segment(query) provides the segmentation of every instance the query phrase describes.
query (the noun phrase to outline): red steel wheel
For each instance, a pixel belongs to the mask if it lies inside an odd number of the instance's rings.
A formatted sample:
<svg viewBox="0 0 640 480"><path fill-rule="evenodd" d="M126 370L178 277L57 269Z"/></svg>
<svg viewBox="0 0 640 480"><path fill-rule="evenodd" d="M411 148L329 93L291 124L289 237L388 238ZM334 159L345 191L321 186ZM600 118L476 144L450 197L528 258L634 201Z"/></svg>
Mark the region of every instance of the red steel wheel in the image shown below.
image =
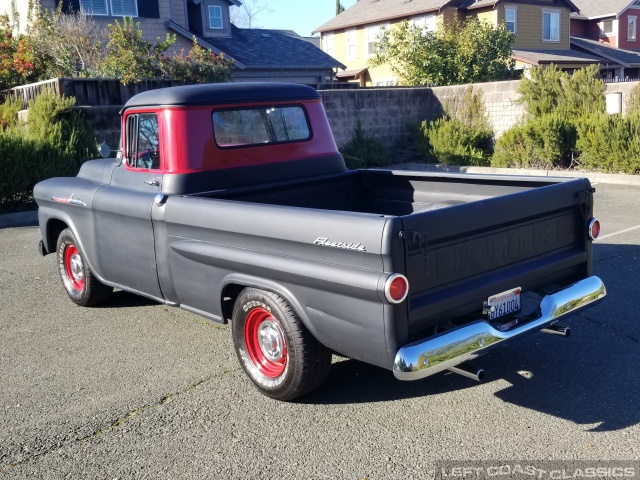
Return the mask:
<svg viewBox="0 0 640 480"><path fill-rule="evenodd" d="M89 267L87 260L80 248L75 236L73 232L67 228L60 233L57 243L57 261L59 274L66 292L69 297L76 305L87 306L95 305L107 299L113 293L113 288L101 283L95 276Z"/></svg>
<svg viewBox="0 0 640 480"><path fill-rule="evenodd" d="M251 360L260 372L267 377L272 378L277 378L283 373L286 367L287 359L287 349L285 340L279 322L266 310L262 308L254 308L249 314L246 319L244 327L244 336L248 354Z"/></svg>
<svg viewBox="0 0 640 480"><path fill-rule="evenodd" d="M327 377L331 364L331 352L313 337L287 301L276 293L250 288L244 288L236 299L232 315L232 332L234 347L242 368L259 391L272 398L284 401L293 400L317 388Z"/></svg>
<svg viewBox="0 0 640 480"><path fill-rule="evenodd" d="M82 258L76 246L70 243L64 250L64 266L68 280L74 289L80 292L84 289L85 284L84 269Z"/></svg>

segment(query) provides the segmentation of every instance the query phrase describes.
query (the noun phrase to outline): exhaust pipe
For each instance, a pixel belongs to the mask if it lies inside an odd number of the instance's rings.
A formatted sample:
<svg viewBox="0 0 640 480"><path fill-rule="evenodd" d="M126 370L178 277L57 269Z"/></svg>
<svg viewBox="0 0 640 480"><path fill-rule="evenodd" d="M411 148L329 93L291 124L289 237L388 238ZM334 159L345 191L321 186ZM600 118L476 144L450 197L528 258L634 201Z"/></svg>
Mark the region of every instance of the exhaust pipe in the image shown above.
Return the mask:
<svg viewBox="0 0 640 480"><path fill-rule="evenodd" d="M553 334L560 335L567 337L570 335L570 328L568 327L556 324L553 324L545 328L540 331L547 333Z"/></svg>
<svg viewBox="0 0 640 480"><path fill-rule="evenodd" d="M478 368L468 363L462 363L447 369L452 372L466 377L475 380L479 382L482 381L485 375L485 371L481 368Z"/></svg>

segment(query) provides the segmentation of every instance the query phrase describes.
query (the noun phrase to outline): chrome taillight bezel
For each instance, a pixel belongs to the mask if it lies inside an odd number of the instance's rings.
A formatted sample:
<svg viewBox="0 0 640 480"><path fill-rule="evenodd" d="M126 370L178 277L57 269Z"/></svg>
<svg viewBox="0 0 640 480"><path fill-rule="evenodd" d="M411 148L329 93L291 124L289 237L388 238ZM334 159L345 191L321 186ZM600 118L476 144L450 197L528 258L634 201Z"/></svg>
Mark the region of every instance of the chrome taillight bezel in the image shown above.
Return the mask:
<svg viewBox="0 0 640 480"><path fill-rule="evenodd" d="M409 291L409 284L408 280L404 275L400 274L393 274L387 278L385 283L384 288L385 297L389 303L394 304L399 304L403 302L407 298ZM406 285L405 291L403 297L400 299L394 299L391 295L391 286L394 281L399 278L402 279Z"/></svg>
<svg viewBox="0 0 640 480"><path fill-rule="evenodd" d="M601 225L598 219L594 217L591 220L588 227L588 233L589 237L591 240L595 240L600 236L601 230ZM594 236L594 228L597 223L597 232Z"/></svg>

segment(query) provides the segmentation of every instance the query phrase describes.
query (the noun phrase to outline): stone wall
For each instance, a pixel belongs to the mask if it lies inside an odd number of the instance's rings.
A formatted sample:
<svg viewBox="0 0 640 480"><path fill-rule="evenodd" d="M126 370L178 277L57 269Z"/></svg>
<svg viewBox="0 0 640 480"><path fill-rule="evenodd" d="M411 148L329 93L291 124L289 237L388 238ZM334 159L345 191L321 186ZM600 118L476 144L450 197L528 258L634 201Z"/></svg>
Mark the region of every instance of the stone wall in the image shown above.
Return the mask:
<svg viewBox="0 0 640 480"><path fill-rule="evenodd" d="M368 88L352 90L331 90L321 91L324 105L337 145L342 146L351 138L359 120L366 133L380 138L387 146L391 146L395 140L405 133L407 123L420 122L426 118L431 118L440 108L431 88Z"/></svg>
<svg viewBox="0 0 640 480"><path fill-rule="evenodd" d="M515 102L519 96L517 92L519 81L501 81L503 82L480 83L473 85L473 93L482 92L482 96L485 106L488 119L493 126L496 137L501 136L503 132L507 130L517 122L524 115L524 111L523 107ZM458 85L460 86L438 87L433 88L434 94L438 100L438 104L442 105L447 101L462 98L469 85Z"/></svg>
<svg viewBox="0 0 640 480"><path fill-rule="evenodd" d="M378 137L389 147L406 132L406 123L419 123L426 119L433 119L442 113L442 106L446 101L462 97L468 86L451 86L453 87L417 88L371 88L352 90L321 90L324 106L338 147L348 143L359 120L365 133ZM519 81L474 84L474 92L482 91L487 115L498 137L525 115L523 107L515 103ZM92 120L98 132L98 141L106 141L114 149L119 133L118 113L119 107L103 107L89 108L85 107L87 114ZM622 93L623 113L631 89L640 82L607 83L607 93Z"/></svg>
<svg viewBox="0 0 640 480"><path fill-rule="evenodd" d="M407 88L371 88L347 91L321 91L328 118L338 145L342 145L350 139L359 119L365 132L377 136L389 147L405 132L407 123L418 123L435 118L441 114L445 103L463 97L468 85L429 88L425 87ZM518 81L484 83L472 85L474 92L482 92L488 117L498 137L519 120L524 112L522 106L516 104Z"/></svg>

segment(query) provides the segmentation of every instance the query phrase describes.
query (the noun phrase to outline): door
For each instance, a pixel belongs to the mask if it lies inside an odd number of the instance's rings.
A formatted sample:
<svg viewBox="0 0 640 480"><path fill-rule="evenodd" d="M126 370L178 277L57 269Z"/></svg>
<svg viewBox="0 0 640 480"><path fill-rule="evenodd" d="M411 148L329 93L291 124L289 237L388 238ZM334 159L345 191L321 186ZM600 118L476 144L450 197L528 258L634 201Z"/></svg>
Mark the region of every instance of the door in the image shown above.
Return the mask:
<svg viewBox="0 0 640 480"><path fill-rule="evenodd" d="M151 209L155 196L160 192L162 179L162 163L158 113L129 113L125 120L125 146L123 153L124 160L113 172L111 183L97 192L94 202L94 209L100 270L105 279L127 289L156 298L162 299L157 274L153 225L151 219Z"/></svg>

